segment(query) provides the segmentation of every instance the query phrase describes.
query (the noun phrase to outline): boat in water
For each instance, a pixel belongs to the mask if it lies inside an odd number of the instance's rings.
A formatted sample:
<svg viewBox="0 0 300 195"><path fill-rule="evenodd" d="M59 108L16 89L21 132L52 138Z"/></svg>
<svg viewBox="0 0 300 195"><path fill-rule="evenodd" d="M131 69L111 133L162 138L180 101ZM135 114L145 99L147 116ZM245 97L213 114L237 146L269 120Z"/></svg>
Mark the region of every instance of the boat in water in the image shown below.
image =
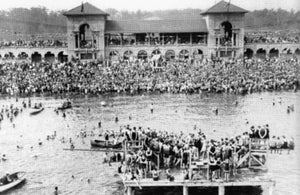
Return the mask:
<svg viewBox="0 0 300 195"><path fill-rule="evenodd" d="M25 177L25 172L16 172L14 173L9 175L9 176L12 181L8 181L6 176L1 177L0 180L0 193L2 193L12 189L17 186L24 182L25 182L26 178Z"/></svg>
<svg viewBox="0 0 300 195"><path fill-rule="evenodd" d="M72 108L72 103L69 101L67 101L63 103L62 106L57 108L59 110L63 110Z"/></svg>
<svg viewBox="0 0 300 195"><path fill-rule="evenodd" d="M119 149L122 148L122 144L121 142L114 144L110 141L98 140L91 140L91 145L92 147L107 148Z"/></svg>
<svg viewBox="0 0 300 195"><path fill-rule="evenodd" d="M44 107L39 107L41 108L34 108L33 111L30 112L30 115L36 115L40 113L44 110Z"/></svg>

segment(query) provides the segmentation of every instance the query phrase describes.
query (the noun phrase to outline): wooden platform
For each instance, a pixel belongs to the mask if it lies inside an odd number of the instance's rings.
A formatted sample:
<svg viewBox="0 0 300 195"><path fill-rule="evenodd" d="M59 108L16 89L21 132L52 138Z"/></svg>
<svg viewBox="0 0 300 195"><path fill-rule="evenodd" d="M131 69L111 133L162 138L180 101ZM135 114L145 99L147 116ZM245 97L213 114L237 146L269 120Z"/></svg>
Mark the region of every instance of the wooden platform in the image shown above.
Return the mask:
<svg viewBox="0 0 300 195"><path fill-rule="evenodd" d="M248 177L237 177L240 179L232 179L227 182L223 181L224 180L210 181L205 179L199 180L183 180L183 176L179 174L175 174L175 181L170 181L164 177L157 181L155 181L151 178L142 179L138 181L126 180L123 179L123 183L127 188L127 195L134 195L135 189L142 188L153 188L176 187L182 187L183 191L183 195L188 195L189 188L199 187L208 188L218 188L218 195L225 195L225 187L260 187L265 190L265 194L272 195L273 191L273 187L275 186L275 181L272 180L263 176L259 176L253 177L253 175Z"/></svg>

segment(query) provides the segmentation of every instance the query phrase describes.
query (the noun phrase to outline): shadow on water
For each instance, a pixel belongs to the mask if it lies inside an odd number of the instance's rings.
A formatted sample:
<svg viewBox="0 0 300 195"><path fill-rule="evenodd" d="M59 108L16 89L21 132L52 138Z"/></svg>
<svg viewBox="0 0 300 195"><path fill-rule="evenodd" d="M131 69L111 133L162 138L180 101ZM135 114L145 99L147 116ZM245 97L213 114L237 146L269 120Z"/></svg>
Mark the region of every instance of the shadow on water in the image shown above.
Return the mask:
<svg viewBox="0 0 300 195"><path fill-rule="evenodd" d="M151 195L155 194L164 195L182 195L183 193L183 188L181 187L171 187L153 188L150 187L146 188L141 189L143 190L137 189L135 189L135 194L138 195ZM225 187L225 195L262 195L263 191L262 190L259 186L255 187L247 186L241 186L239 187ZM200 195L198 194L205 195L218 195L218 188L216 187L192 187L190 188L189 189L189 195Z"/></svg>

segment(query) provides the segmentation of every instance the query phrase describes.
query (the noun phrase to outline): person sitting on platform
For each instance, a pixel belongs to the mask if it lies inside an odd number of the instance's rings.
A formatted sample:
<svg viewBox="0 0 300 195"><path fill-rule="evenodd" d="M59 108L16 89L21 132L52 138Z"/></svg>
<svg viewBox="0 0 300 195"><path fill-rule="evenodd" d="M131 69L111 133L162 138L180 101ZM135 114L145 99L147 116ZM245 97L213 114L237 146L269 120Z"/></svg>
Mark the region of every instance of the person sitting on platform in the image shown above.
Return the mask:
<svg viewBox="0 0 300 195"><path fill-rule="evenodd" d="M152 171L152 177L154 181L158 181L159 179L159 172L155 167Z"/></svg>
<svg viewBox="0 0 300 195"><path fill-rule="evenodd" d="M170 182L171 180L171 182L174 181L175 177L174 176L170 174L170 169L168 169L170 168L166 169L167 180L168 178Z"/></svg>

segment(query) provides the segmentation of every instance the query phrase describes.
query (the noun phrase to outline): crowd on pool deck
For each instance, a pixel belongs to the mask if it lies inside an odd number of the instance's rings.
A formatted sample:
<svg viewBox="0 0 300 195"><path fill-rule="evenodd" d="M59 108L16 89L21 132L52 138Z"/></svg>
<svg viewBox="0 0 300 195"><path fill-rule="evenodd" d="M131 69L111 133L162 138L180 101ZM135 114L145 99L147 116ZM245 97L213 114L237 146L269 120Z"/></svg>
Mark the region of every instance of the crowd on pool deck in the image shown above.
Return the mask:
<svg viewBox="0 0 300 195"><path fill-rule="evenodd" d="M196 133L185 134L181 132L178 134L172 132L160 131L154 129L148 128L125 126L120 128L120 132L106 131L103 136L106 137L106 140L115 143L127 141L127 148L135 148L126 154L125 160L120 154L109 156L105 155L105 162L116 161L121 161L120 165L118 168L118 173L127 175L126 179L131 180L146 178L152 178L156 181L160 179L160 175L159 170L164 170L167 177L171 182L175 179L171 172L176 169L180 169L185 171L183 179L190 179L194 180L203 179L224 179L228 181L234 170L237 163L249 150L250 139L259 139L259 145L256 149L268 149L262 147L263 142L268 148L267 139L270 143L270 149L276 153L282 154L282 149L287 149L289 150L294 148L294 142L293 138L270 136L269 125L257 126L258 127L251 126L250 131L246 131L241 135L229 138L222 138L219 140L210 139L200 130L194 129ZM199 161L209 166L209 178L205 178L205 176L196 171L190 176L187 171L191 165L189 159L190 155L192 158L191 162ZM141 143L139 148L137 143ZM247 161L243 166L247 166Z"/></svg>
<svg viewBox="0 0 300 195"><path fill-rule="evenodd" d="M1 41L0 44L0 48L11 47L23 47L36 48L53 47L67 47L67 42L63 40L50 39L44 40L27 40L17 39L19 40L9 41Z"/></svg>
<svg viewBox="0 0 300 195"><path fill-rule="evenodd" d="M281 44L288 43L300 43L300 33L297 31L257 31L253 32L249 32L245 33L245 39L244 37L245 44L254 43L276 44L281 43Z"/></svg>
<svg viewBox="0 0 300 195"><path fill-rule="evenodd" d="M5 94L20 94L45 93L67 93L71 92L78 93L100 94L107 93L126 93L135 94L145 92L174 93L200 93L204 91L214 93L226 93L245 94L254 92L269 91L292 90L296 91L299 86L299 59L295 58L285 59L274 58L270 59L265 59L231 60L229 61L205 59L201 61L195 60L190 60L180 61L178 60L159 63L155 61L137 59L132 61L124 60L103 63L91 62L42 63L38 64L25 62L6 62L0 63L0 93Z"/></svg>

